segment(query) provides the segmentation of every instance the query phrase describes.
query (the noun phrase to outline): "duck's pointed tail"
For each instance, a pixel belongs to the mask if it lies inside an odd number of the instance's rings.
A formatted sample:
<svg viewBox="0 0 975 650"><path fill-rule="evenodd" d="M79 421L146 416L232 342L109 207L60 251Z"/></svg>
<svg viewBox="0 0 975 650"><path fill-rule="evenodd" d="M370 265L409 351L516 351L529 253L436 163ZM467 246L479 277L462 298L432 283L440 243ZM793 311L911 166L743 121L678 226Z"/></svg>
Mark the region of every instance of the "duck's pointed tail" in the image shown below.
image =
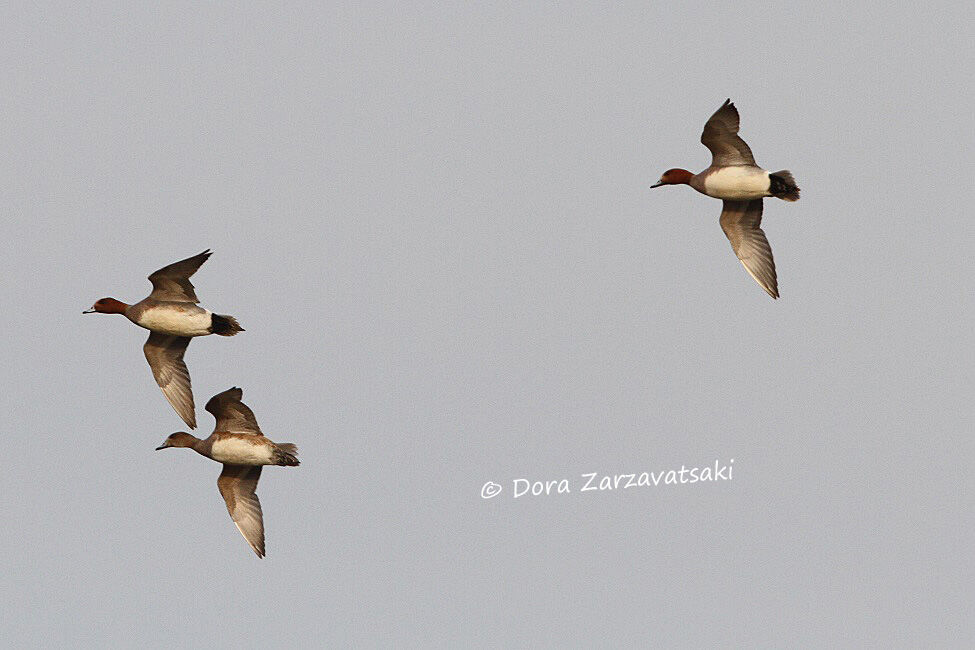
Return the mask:
<svg viewBox="0 0 975 650"><path fill-rule="evenodd" d="M289 443L276 443L275 464L285 466L296 466L300 465L297 455L298 450L296 445Z"/></svg>
<svg viewBox="0 0 975 650"><path fill-rule="evenodd" d="M769 174L770 186L769 191L771 196L788 201L797 201L800 197L800 188L798 188L792 175L787 169Z"/></svg>
<svg viewBox="0 0 975 650"><path fill-rule="evenodd" d="M244 330L234 317L227 315L211 314L211 326L210 330L215 334L226 336L234 336L239 332Z"/></svg>

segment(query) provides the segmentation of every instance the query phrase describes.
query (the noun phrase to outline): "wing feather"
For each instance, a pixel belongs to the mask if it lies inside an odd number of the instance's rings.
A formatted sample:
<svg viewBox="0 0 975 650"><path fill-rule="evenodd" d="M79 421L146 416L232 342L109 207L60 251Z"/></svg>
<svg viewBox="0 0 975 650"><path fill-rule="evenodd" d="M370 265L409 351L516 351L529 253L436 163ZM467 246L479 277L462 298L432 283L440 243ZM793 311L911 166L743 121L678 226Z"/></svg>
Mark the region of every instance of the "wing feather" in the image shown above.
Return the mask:
<svg viewBox="0 0 975 650"><path fill-rule="evenodd" d="M157 383L167 399L177 413L191 429L196 428L195 407L189 373L183 357L191 338L164 334L157 332L151 332L144 346L144 353Z"/></svg>
<svg viewBox="0 0 975 650"><path fill-rule="evenodd" d="M212 397L205 405L205 409L217 419L214 431L258 435L263 435L252 410L241 401L242 395L242 389L234 387Z"/></svg>
<svg viewBox="0 0 975 650"><path fill-rule="evenodd" d="M737 135L739 130L739 113L729 98L712 116L706 123L700 140L712 153L712 166L756 165L752 152L746 143Z"/></svg>
<svg viewBox="0 0 975 650"><path fill-rule="evenodd" d="M262 470L262 466L247 466L224 464L223 469L218 479L218 488L225 501L229 513L239 531L260 559L265 556L265 540L262 510L260 502L256 494L256 490Z"/></svg>
<svg viewBox="0 0 975 650"><path fill-rule="evenodd" d="M778 298L777 277L771 248L764 232L760 227L763 209L762 198L750 201L724 201L724 207L720 217L720 225L728 238L735 253L748 273L773 299Z"/></svg>
<svg viewBox="0 0 975 650"><path fill-rule="evenodd" d="M194 287L189 279L209 257L213 253L208 249L202 253L166 266L147 276L154 288L149 297L155 300L198 303L199 301L195 293Z"/></svg>

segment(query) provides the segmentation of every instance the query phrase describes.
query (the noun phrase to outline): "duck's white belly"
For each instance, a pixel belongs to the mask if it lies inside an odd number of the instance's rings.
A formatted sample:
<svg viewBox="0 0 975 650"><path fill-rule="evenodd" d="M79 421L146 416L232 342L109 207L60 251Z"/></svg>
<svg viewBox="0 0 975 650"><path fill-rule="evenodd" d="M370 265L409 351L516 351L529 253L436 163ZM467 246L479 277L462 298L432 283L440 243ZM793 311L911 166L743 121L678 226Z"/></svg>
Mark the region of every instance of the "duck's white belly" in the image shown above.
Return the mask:
<svg viewBox="0 0 975 650"><path fill-rule="evenodd" d="M211 450L211 458L222 463L241 465L264 465L273 464L271 445L257 443L262 439L256 436L248 436L254 440L246 438L230 437L214 441Z"/></svg>
<svg viewBox="0 0 975 650"><path fill-rule="evenodd" d="M729 200L750 200L770 196L768 191L770 186L769 172L756 167L733 166L720 169L706 175L704 179L705 194L717 198Z"/></svg>
<svg viewBox="0 0 975 650"><path fill-rule="evenodd" d="M212 323L211 312L189 303L185 306L169 304L162 306L152 307L143 311L136 323L149 330L166 334L180 336L203 336L211 334L210 329Z"/></svg>

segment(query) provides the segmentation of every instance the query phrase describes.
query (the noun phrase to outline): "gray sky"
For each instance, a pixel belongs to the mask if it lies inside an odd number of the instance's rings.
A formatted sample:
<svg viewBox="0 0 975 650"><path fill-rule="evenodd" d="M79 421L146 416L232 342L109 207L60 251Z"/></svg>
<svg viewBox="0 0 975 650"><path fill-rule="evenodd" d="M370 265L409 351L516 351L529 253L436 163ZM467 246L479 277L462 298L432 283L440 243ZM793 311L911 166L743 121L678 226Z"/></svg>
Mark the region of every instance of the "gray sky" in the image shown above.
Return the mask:
<svg viewBox="0 0 975 650"><path fill-rule="evenodd" d="M5 455L0 602L8 645L525 647L654 645L952 645L971 639L973 566L971 281L973 156L970 4L732 3L717 5L557 4L278 7L18 4L0 9L3 254ZM270 439L300 446L301 468L266 468L261 484L269 556L260 562L235 530L215 486L219 465L186 451L153 452L169 433L185 428L156 387L141 352L146 333L121 318L80 315L96 298L142 299L150 271L211 247L216 253L193 279L205 307L238 317L246 333L194 341L187 354L203 436L214 423L201 407L212 394L237 384ZM685 188L647 189L669 166L703 170L711 156L698 140L704 122L727 96L737 102L744 136L763 167L792 170L804 194L798 203L766 200L764 225L776 257L782 299L773 302L741 269L717 223L721 203ZM731 462L734 480L604 492L581 491L584 473L635 473ZM516 478L570 481L571 494L512 498ZM503 486L499 497L480 498L487 480Z"/></svg>

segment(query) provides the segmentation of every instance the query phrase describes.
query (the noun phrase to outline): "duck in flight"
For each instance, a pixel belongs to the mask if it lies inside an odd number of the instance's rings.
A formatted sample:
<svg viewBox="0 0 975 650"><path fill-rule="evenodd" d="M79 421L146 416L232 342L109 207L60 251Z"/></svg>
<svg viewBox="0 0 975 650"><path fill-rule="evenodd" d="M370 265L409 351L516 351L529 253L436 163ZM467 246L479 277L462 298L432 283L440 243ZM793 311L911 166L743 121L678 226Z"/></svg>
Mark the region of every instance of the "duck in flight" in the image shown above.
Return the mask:
<svg viewBox="0 0 975 650"><path fill-rule="evenodd" d="M257 423L253 411L242 402L242 389L234 387L216 395L207 402L205 409L217 419L213 433L205 439L199 439L189 433L177 432L170 435L157 450L175 447L187 447L224 465L217 482L218 488L225 501L229 514L244 538L260 559L265 556L265 541L262 510L256 491L263 465L298 466L297 447L290 443L274 443L264 436Z"/></svg>
<svg viewBox="0 0 975 650"><path fill-rule="evenodd" d="M700 141L712 152L712 165L696 175L686 170L678 168L667 170L652 188L668 185L685 184L706 195L724 200L719 222L735 253L748 273L774 299L779 297L776 271L771 249L765 234L760 226L763 212L763 197L773 197L796 202L800 197L800 192L790 171L770 172L758 166L749 147L739 136L739 113L729 98L706 122Z"/></svg>
<svg viewBox="0 0 975 650"><path fill-rule="evenodd" d="M86 313L121 314L137 325L151 331L143 350L155 379L167 399L177 413L190 428L196 428L195 408L189 374L183 358L191 338L213 334L231 337L244 330L233 316L216 314L199 306L194 287L189 279L212 253L208 250L197 255L161 268L147 277L154 288L148 297L133 304L127 304L113 298L101 298Z"/></svg>

